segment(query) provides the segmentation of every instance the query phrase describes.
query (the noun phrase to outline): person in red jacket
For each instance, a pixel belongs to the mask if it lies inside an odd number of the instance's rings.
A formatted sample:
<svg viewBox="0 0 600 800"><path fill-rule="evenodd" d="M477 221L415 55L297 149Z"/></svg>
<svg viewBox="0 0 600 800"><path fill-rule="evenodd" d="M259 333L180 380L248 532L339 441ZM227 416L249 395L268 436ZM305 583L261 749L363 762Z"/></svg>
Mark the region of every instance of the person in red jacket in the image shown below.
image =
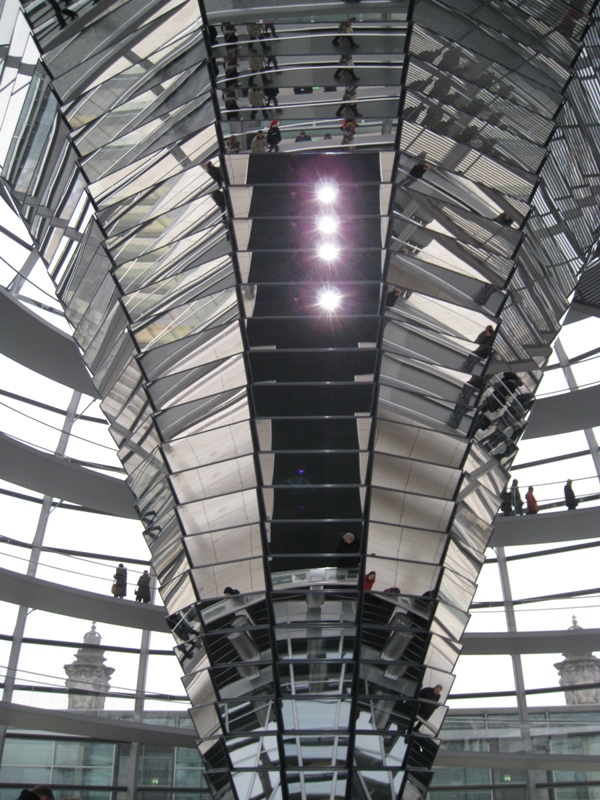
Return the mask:
<svg viewBox="0 0 600 800"><path fill-rule="evenodd" d="M526 501L526 514L537 514L539 509L536 499L534 495L534 487L530 486L527 493L525 497Z"/></svg>
<svg viewBox="0 0 600 800"><path fill-rule="evenodd" d="M364 582L364 590L371 590L375 582L376 578L376 572L372 571L365 575Z"/></svg>

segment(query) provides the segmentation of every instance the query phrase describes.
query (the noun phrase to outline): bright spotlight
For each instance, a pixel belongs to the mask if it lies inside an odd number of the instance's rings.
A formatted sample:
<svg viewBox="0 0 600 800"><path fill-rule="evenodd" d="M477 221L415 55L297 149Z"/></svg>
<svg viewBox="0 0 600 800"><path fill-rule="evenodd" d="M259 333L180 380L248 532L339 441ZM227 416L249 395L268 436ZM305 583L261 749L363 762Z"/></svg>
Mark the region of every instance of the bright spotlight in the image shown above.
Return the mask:
<svg viewBox="0 0 600 800"><path fill-rule="evenodd" d="M322 217L317 220L317 227L319 231L325 234L331 234L336 232L339 223L337 218L333 217Z"/></svg>
<svg viewBox="0 0 600 800"><path fill-rule="evenodd" d="M328 181L317 186L316 195L318 200L322 203L332 203L336 199L338 192L336 184Z"/></svg>
<svg viewBox="0 0 600 800"><path fill-rule="evenodd" d="M324 242L319 245L317 249L317 254L322 260L327 261L332 261L336 260L339 255L340 251L338 246L332 243Z"/></svg>
<svg viewBox="0 0 600 800"><path fill-rule="evenodd" d="M325 311L331 313L337 310L341 303L342 297L338 290L333 288L324 288L318 294L318 305Z"/></svg>

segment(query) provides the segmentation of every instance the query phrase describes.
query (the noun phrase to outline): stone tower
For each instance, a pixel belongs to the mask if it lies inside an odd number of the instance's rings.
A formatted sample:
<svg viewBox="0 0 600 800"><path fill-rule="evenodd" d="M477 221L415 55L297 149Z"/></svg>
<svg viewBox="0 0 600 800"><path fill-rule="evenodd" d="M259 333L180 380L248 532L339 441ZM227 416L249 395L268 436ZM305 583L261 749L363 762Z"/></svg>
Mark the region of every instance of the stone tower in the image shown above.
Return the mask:
<svg viewBox="0 0 600 800"><path fill-rule="evenodd" d="M67 675L66 685L69 690L68 703L68 709L87 710L100 710L104 708L105 697L109 690L110 677L115 670L104 665L104 650L100 649L101 637L96 630L96 624L93 622L91 630L84 635L84 647L79 649L73 663L63 666ZM74 689L85 693L73 693ZM92 648L88 645L95 645L97 647Z"/></svg>
<svg viewBox="0 0 600 800"><path fill-rule="evenodd" d="M560 674L559 684L565 687L584 684L600 683L600 660L591 653L563 653L565 660L554 665ZM600 687L585 689L565 690L566 703L570 705L600 703ZM569 630L581 630L574 615L573 623Z"/></svg>

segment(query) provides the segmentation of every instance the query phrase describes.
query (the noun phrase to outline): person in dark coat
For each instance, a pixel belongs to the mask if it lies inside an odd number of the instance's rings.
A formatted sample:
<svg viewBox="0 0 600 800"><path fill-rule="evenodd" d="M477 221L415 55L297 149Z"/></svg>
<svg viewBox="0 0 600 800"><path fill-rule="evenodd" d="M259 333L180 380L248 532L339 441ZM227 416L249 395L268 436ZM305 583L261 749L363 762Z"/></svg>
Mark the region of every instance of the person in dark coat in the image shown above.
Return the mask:
<svg viewBox="0 0 600 800"><path fill-rule="evenodd" d="M210 196L213 201L217 205L221 212L226 212L226 202L224 194L222 190L215 190L210 193Z"/></svg>
<svg viewBox="0 0 600 800"><path fill-rule="evenodd" d="M238 97L237 93L233 90L229 90L224 98L225 102L226 116L228 120L238 119L240 114L239 110L239 106L237 101Z"/></svg>
<svg viewBox="0 0 600 800"><path fill-rule="evenodd" d="M430 164L426 161L421 161L412 167L407 176L400 184L400 186L405 188L411 185L416 181L422 179L425 173L430 170Z"/></svg>
<svg viewBox="0 0 600 800"><path fill-rule="evenodd" d="M443 687L439 684L432 687L425 687L419 691L418 697L419 701L417 708L417 713L423 720L427 720L431 717L440 701L440 698ZM420 721L412 728L415 732L424 724Z"/></svg>
<svg viewBox="0 0 600 800"><path fill-rule="evenodd" d="M578 502L577 498L575 496L574 491L572 487L572 480L568 479L564 487L565 504L568 510L574 510L577 508Z"/></svg>
<svg viewBox="0 0 600 800"><path fill-rule="evenodd" d="M513 508L511 492L506 489L501 493L501 510L504 516L511 516L513 512Z"/></svg>
<svg viewBox="0 0 600 800"><path fill-rule="evenodd" d="M114 596L121 599L126 597L127 579L127 570L121 562L117 568L114 575Z"/></svg>
<svg viewBox="0 0 600 800"><path fill-rule="evenodd" d="M211 161L207 161L204 167L209 176L221 187L223 183L223 177L222 172L220 166L215 166Z"/></svg>
<svg viewBox="0 0 600 800"><path fill-rule="evenodd" d="M353 80L358 82L360 79L354 71L354 61L351 54L341 54L339 61L339 66L334 75L334 79L339 79L344 72Z"/></svg>
<svg viewBox="0 0 600 800"><path fill-rule="evenodd" d="M495 331L492 325L488 325L477 337L474 342L480 346L474 351L475 356L486 357L492 352L491 343L493 339Z"/></svg>
<svg viewBox="0 0 600 800"><path fill-rule="evenodd" d="M265 95L267 99L266 102L266 106L270 106L279 107L278 96L280 90L276 87L270 86L263 89ZM282 113L281 111L277 113Z"/></svg>
<svg viewBox="0 0 600 800"><path fill-rule="evenodd" d="M136 602L146 603L150 603L151 599L150 583L151 579L148 570L145 570L138 580L136 592Z"/></svg>
<svg viewBox="0 0 600 800"><path fill-rule="evenodd" d="M386 307L393 307L398 299L400 298L402 293L400 288L396 287L387 292L385 302Z"/></svg>
<svg viewBox="0 0 600 800"><path fill-rule="evenodd" d="M360 562L359 554L359 543L355 534L351 532L346 532L340 535L338 543L338 552L344 556L339 561L339 566L349 568L359 566Z"/></svg>
<svg viewBox="0 0 600 800"><path fill-rule="evenodd" d="M516 515L521 515L523 512L523 502L518 485L518 480L514 479L511 485L510 490L511 498L513 509L513 513Z"/></svg>
<svg viewBox="0 0 600 800"><path fill-rule="evenodd" d="M279 144L282 138L281 133L279 128L279 124L278 120L273 120L271 123L266 137L268 146L268 151L269 153L273 151L279 152Z"/></svg>

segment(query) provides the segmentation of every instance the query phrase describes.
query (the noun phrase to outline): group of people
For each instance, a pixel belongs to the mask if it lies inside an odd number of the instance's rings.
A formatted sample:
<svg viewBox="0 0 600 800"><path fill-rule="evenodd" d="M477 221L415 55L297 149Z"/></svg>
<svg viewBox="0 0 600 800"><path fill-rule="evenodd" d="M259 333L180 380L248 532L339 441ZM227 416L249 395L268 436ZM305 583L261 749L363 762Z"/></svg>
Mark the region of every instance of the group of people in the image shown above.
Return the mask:
<svg viewBox="0 0 600 800"><path fill-rule="evenodd" d="M248 100L252 108L251 119L255 119L257 112L261 110L265 119L269 118L266 107L272 104L277 107L279 90L271 85L272 81L268 71L278 69L278 63L265 39L270 36L278 38L273 22L264 24L252 22L245 25L249 38L248 47L248 66L251 73L248 80ZM239 97L235 87L240 86L239 74L241 47L238 43L237 27L232 23L223 23L222 27L226 53L223 60L225 75L225 88L222 95L227 120L237 120L240 114ZM256 79L260 75L263 88L256 88ZM262 54L257 54L255 42L261 45Z"/></svg>
<svg viewBox="0 0 600 800"><path fill-rule="evenodd" d="M113 579L113 583L111 587L111 591L114 597L118 599L125 599L127 592L127 570L122 562L117 566ZM136 602L147 603L151 603L151 579L148 570L144 570L137 583L135 594Z"/></svg>
<svg viewBox="0 0 600 800"><path fill-rule="evenodd" d="M529 514L537 514L539 510L538 504L534 494L534 486L529 486L524 502L520 492L518 480L514 479L509 487L504 490L501 496L501 511L506 516ZM568 479L563 488L564 493L565 505L569 511L577 508L579 501L576 496L572 484L572 480Z"/></svg>
<svg viewBox="0 0 600 800"><path fill-rule="evenodd" d="M249 23L246 27L249 39L248 48L250 52L248 56L250 75L248 82L247 98L251 110L250 119L254 121L260 112L264 120L271 119L269 105L277 108L277 117L282 115L278 100L279 89L274 86L268 71L278 69L277 59L271 52L271 46L264 40L271 36L277 37L273 23ZM236 26L232 23L223 23L222 27L226 48L223 63L225 71L225 87L222 93L226 120L238 120L240 115L239 95L235 88L240 86L239 59L241 48ZM358 109L358 96L356 83L360 80L354 70L354 61L351 53L341 53L338 68L334 74L335 81L347 76L354 82L345 88L342 102L336 112L336 116L343 117L342 130L342 145L350 145L354 139L358 118L363 116ZM259 131L254 137L250 146L251 152L255 154L279 152L279 144L282 138L278 119L273 119L267 132ZM356 17L347 17L338 27L338 31L331 43L337 48L343 40L353 48L359 47L353 37L353 25ZM227 142L228 153L239 153L242 145L233 134ZM294 138L296 143L308 142L313 140L304 130ZM215 28L210 40L213 45L216 41L217 33ZM255 42L261 46L262 54L256 54ZM262 87L256 87L256 76L261 77ZM333 139L329 133L323 138Z"/></svg>
<svg viewBox="0 0 600 800"><path fill-rule="evenodd" d="M530 486L525 496L525 504L520 492L518 480L514 479L509 487L502 492L501 499L501 511L506 516L528 514L537 514L539 509L534 493L534 487Z"/></svg>

